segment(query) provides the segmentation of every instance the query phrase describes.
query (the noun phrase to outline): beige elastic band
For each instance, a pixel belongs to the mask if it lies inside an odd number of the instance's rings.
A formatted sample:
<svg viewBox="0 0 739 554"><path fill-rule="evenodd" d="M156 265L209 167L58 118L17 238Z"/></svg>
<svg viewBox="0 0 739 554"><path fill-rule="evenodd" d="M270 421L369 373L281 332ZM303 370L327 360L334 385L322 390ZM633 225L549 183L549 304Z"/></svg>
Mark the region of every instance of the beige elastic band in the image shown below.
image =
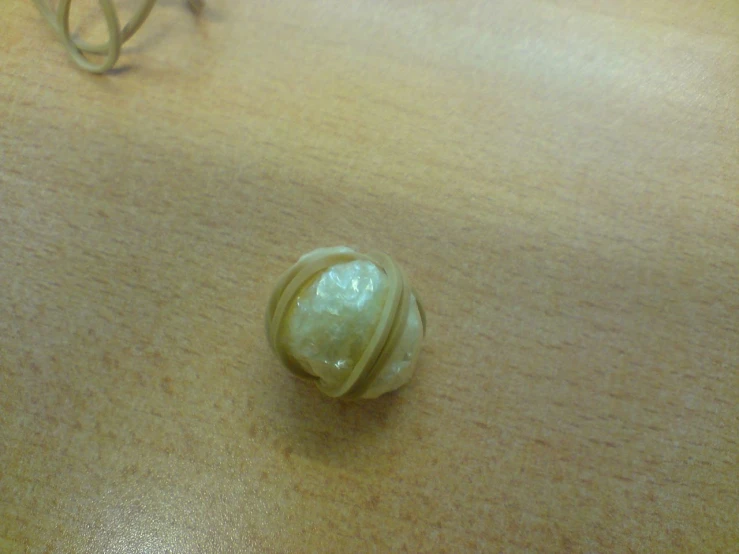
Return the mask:
<svg viewBox="0 0 739 554"><path fill-rule="evenodd" d="M98 0L105 19L108 30L108 41L101 44L94 45L77 38L72 38L69 26L69 20L71 0L60 0L55 14L52 10L47 0L33 0L48 23L60 38L71 57L80 68L95 73L105 73L113 67L118 59L122 45L135 34L147 18L157 0L143 0L138 9L128 23L121 29L114 5L111 0ZM199 13L205 0L188 0L190 5L194 12ZM91 62L84 54L97 54L106 56L101 63Z"/></svg>
<svg viewBox="0 0 739 554"><path fill-rule="evenodd" d="M426 323L425 313L417 295L411 288L404 272L390 257L382 253L361 254L342 248L328 248L315 251L305 256L280 277L269 299L265 322L267 335L271 346L287 369L297 376L308 380L318 380L317 386L330 397L358 398L368 390L393 353L404 332L411 304L411 295L415 296L425 335ZM386 274L388 281L388 295L377 327L358 362L343 382L333 387L326 384L308 372L286 352L280 340L284 319L298 294L313 282L322 272L335 265L355 260L365 260L373 262Z"/></svg>

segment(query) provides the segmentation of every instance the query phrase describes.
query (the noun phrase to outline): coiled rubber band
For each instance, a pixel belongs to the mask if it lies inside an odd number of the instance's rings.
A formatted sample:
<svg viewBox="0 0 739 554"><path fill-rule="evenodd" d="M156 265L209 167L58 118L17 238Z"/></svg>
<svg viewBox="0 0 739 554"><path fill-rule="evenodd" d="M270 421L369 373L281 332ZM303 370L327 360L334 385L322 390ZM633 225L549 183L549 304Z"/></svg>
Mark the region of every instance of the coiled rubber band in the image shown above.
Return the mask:
<svg viewBox="0 0 739 554"><path fill-rule="evenodd" d="M60 0L55 14L47 0L33 0L48 23L59 37L74 62L81 68L90 72L100 74L108 71L113 68L119 57L122 45L133 36L145 21L153 9L156 0L143 0L138 9L128 23L121 29L115 8L111 0L98 0L105 19L108 32L108 41L100 44L91 44L83 40L71 36L69 20L71 4L71 0ZM197 13L202 9L203 0L188 0L191 8ZM105 56L104 60L99 63L91 62L85 54L96 54Z"/></svg>

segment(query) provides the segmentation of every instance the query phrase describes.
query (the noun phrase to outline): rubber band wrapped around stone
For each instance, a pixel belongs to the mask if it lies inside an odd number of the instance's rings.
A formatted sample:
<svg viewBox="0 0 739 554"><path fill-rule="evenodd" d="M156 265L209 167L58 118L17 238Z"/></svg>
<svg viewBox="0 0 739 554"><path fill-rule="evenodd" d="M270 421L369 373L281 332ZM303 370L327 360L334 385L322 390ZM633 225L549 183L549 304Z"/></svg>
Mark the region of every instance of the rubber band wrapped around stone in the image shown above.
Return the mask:
<svg viewBox="0 0 739 554"><path fill-rule="evenodd" d="M387 255L380 253L361 254L346 247L317 249L305 255L279 278L269 300L266 316L266 329L269 342L285 367L298 377L314 381L322 392L331 397L358 398L374 398L398 388L410 380L418 357L426 325L424 310L401 268Z"/></svg>
<svg viewBox="0 0 739 554"><path fill-rule="evenodd" d="M108 32L108 41L100 44L91 44L71 35L69 18L71 6L71 0L59 0L55 14L47 0L33 0L38 8L51 27L58 35L71 57L79 67L93 73L104 73L110 70L118 60L122 45L134 35L148 17L157 0L143 0L129 22L121 29L118 17L114 6L111 0L98 0L105 19ZM202 10L204 0L187 0L191 8L196 14ZM85 54L97 54L106 57L99 63L91 62Z"/></svg>

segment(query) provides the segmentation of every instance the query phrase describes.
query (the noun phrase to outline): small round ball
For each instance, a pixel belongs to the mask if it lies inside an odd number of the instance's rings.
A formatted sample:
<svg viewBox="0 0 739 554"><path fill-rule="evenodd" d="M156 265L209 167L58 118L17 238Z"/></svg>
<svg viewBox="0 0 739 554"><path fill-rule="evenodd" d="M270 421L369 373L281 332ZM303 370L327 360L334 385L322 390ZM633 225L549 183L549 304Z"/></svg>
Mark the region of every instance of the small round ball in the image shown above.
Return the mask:
<svg viewBox="0 0 739 554"><path fill-rule="evenodd" d="M267 315L267 330L270 343L288 368L298 376L314 380L322 391L331 396L373 398L401 387L411 379L419 353L425 327L423 310L400 268L385 254L363 255L344 247L317 250L305 255L281 277L270 300Z"/></svg>

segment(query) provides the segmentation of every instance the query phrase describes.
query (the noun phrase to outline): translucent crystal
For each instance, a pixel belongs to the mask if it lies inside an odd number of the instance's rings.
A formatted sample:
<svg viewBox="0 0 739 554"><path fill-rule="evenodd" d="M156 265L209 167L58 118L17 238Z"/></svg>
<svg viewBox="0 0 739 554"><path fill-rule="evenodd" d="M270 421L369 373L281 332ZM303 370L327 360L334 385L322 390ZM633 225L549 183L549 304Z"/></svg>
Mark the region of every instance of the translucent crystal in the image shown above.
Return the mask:
<svg viewBox="0 0 739 554"><path fill-rule="evenodd" d="M330 385L336 385L344 381L363 354L379 322L388 291L387 277L383 271L370 261L357 260L336 265L321 273L299 293L294 304L288 311L281 339L287 353L299 362L304 369ZM413 296L405 329L393 354L363 397L372 398L398 388L410 380L421 343L422 327L416 300Z"/></svg>

